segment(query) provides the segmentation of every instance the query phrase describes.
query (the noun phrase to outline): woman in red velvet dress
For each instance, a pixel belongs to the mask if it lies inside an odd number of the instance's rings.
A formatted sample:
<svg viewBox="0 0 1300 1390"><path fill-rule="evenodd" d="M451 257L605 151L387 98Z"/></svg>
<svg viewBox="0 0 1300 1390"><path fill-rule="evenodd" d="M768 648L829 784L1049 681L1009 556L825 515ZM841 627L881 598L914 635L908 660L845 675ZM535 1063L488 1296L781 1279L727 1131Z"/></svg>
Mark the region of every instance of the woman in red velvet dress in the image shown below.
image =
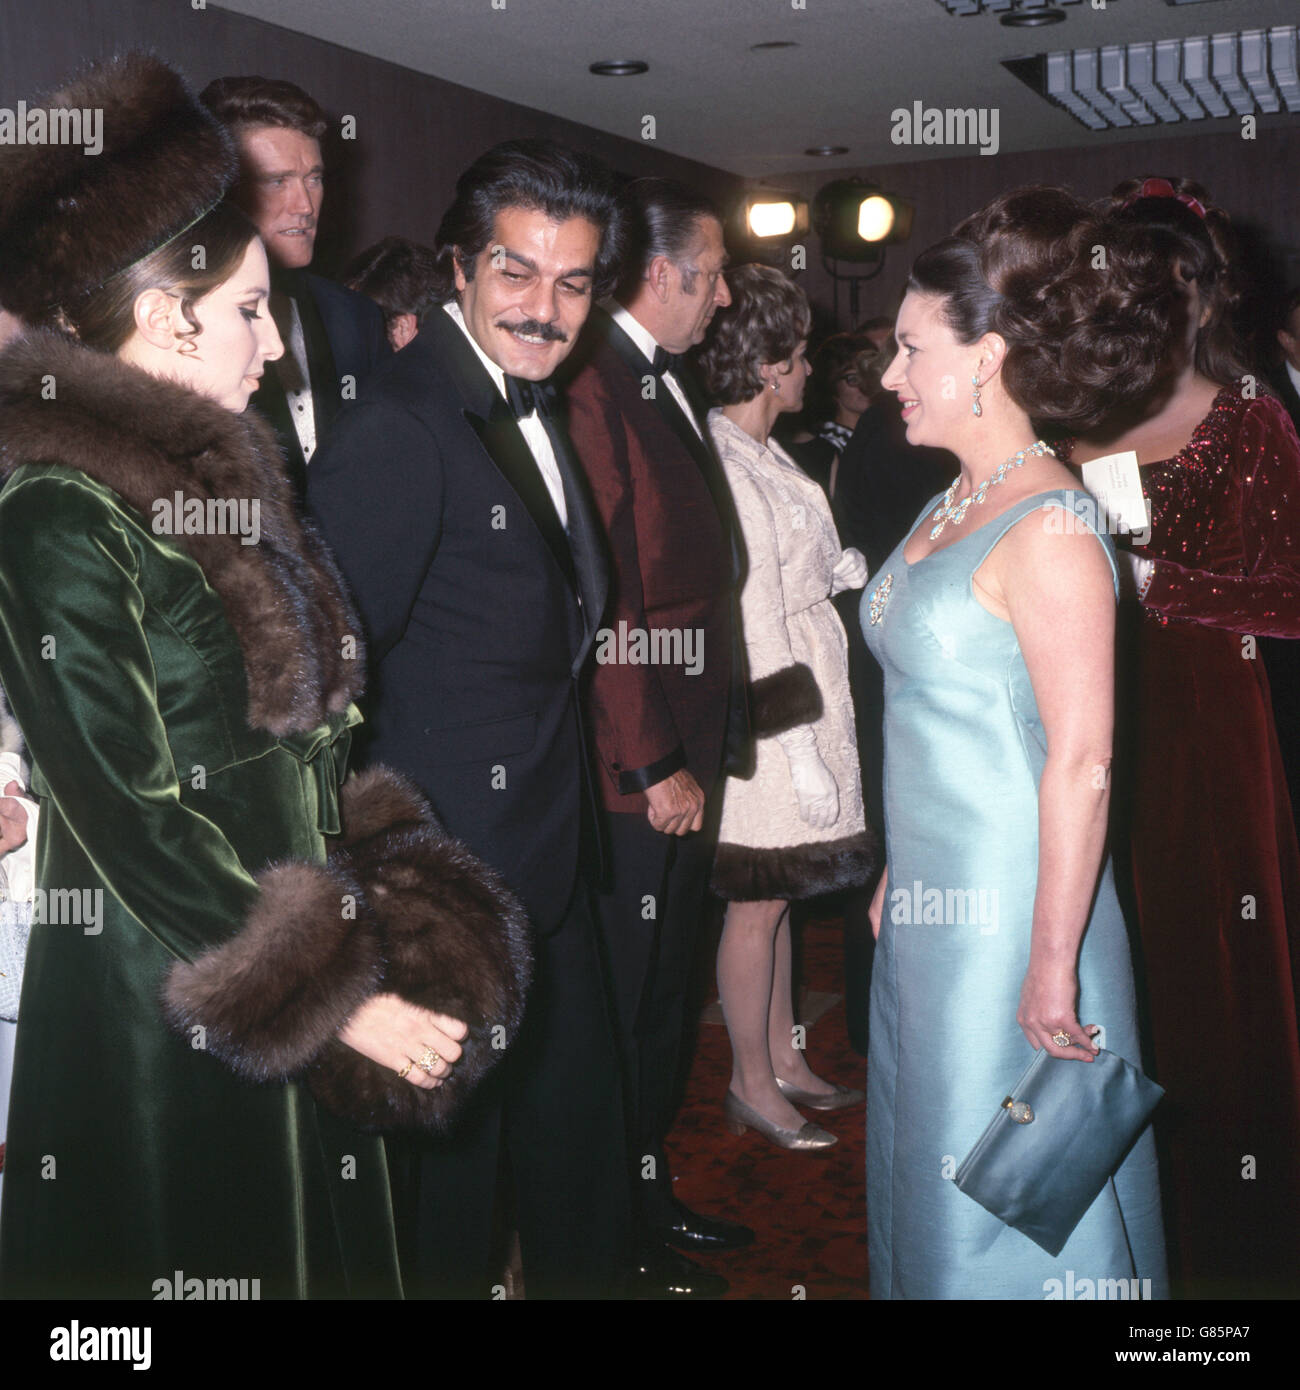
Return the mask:
<svg viewBox="0 0 1300 1390"><path fill-rule="evenodd" d="M1295 1296L1300 1281L1300 1058L1296 1004L1300 974L1300 855L1257 636L1300 638L1300 441L1280 402L1254 383L1231 336L1232 292L1227 219L1195 183L1152 179L1121 185L1111 197L1115 229L1111 275L1151 277L1154 306L1177 295L1183 310L1161 384L1142 417L1113 421L1073 445L1073 463L1135 449L1150 517L1150 540L1129 553L1140 603L1128 656L1129 758L1116 760L1131 825L1116 827L1117 853L1127 833L1149 1004L1155 1076L1168 1091L1156 1121L1162 1148L1172 1271L1185 1297Z"/></svg>

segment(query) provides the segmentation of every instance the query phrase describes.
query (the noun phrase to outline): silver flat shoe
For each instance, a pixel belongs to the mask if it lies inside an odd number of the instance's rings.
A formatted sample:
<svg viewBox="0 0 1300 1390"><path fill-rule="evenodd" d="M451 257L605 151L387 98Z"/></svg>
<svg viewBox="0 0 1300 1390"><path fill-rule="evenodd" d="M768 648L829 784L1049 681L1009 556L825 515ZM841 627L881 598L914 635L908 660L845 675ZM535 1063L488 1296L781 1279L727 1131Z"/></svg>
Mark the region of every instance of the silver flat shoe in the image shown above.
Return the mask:
<svg viewBox="0 0 1300 1390"><path fill-rule="evenodd" d="M865 1100L865 1091L848 1088L838 1083L832 1083L835 1087L834 1093L829 1095L805 1091L776 1076L776 1083L781 1092L794 1104L823 1111L833 1111L858 1105Z"/></svg>
<svg viewBox="0 0 1300 1390"><path fill-rule="evenodd" d="M724 1101L724 1120L731 1133L741 1135L748 1127L778 1146L790 1150L824 1150L835 1144L838 1138L810 1121L797 1130L781 1128L728 1091Z"/></svg>

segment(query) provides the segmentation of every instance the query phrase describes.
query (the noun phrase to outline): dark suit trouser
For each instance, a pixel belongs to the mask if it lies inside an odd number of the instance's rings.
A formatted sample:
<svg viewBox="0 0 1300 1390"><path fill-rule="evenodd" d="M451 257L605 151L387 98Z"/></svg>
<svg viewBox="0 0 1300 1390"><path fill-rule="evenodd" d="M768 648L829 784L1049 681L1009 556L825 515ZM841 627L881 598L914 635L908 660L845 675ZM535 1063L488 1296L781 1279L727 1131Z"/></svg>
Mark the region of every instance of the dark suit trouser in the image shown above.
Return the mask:
<svg viewBox="0 0 1300 1390"><path fill-rule="evenodd" d="M506 1060L447 1137L389 1140L389 1165L403 1281L407 1298L490 1298L493 1278L502 1272L490 1266L493 1209L501 1144L505 1145L514 1186L526 1298L592 1298L617 1296L629 1265L630 1225L621 1085L600 950L587 886L580 885L563 925L536 942L536 966L524 1025Z"/></svg>
<svg viewBox="0 0 1300 1390"><path fill-rule="evenodd" d="M597 895L597 908L611 973L624 1075L634 1216L649 1229L669 1222L671 1215L672 1183L662 1145L675 1114L689 978L715 845L707 830L677 838L654 830L643 813L611 813L606 819L611 888ZM646 917L645 899L654 898L654 917Z"/></svg>

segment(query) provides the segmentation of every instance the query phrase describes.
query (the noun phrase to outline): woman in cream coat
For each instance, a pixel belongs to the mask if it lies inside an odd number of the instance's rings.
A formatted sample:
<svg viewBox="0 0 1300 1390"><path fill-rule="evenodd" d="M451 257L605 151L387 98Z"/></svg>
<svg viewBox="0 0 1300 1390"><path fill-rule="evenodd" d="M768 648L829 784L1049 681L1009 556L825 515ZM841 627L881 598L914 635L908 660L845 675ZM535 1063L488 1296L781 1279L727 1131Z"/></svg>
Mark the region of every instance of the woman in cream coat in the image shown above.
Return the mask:
<svg viewBox="0 0 1300 1390"><path fill-rule="evenodd" d="M719 314L701 362L720 409L710 413L710 431L732 491L749 559L741 606L751 677L751 715L757 746L753 779L727 779L712 888L729 903L718 959L718 987L733 1049L733 1076L723 1109L735 1133L750 1127L785 1148L826 1148L836 1139L798 1114L795 1104L828 1111L861 1102L862 1093L817 1078L796 1042L791 980L790 901L861 885L873 869L876 846L864 820L844 630L829 599L843 589L862 587L868 571L859 551L842 550L825 496L768 434L779 413L800 409L809 370L805 347L811 318L805 295L779 272L751 264L729 274L733 305Z"/></svg>

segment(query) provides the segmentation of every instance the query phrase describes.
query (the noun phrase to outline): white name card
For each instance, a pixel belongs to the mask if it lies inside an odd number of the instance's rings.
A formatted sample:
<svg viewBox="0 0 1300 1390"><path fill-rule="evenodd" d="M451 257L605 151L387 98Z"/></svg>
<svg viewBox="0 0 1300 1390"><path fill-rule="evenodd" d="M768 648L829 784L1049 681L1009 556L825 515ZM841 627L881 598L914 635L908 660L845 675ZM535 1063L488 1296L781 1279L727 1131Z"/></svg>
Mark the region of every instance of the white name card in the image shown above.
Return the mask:
<svg viewBox="0 0 1300 1390"><path fill-rule="evenodd" d="M1136 451L1128 450L1096 458L1082 465L1082 478L1085 488L1094 495L1107 518L1108 529L1114 534L1132 533L1140 545L1150 540L1150 518L1147 501L1143 493Z"/></svg>

